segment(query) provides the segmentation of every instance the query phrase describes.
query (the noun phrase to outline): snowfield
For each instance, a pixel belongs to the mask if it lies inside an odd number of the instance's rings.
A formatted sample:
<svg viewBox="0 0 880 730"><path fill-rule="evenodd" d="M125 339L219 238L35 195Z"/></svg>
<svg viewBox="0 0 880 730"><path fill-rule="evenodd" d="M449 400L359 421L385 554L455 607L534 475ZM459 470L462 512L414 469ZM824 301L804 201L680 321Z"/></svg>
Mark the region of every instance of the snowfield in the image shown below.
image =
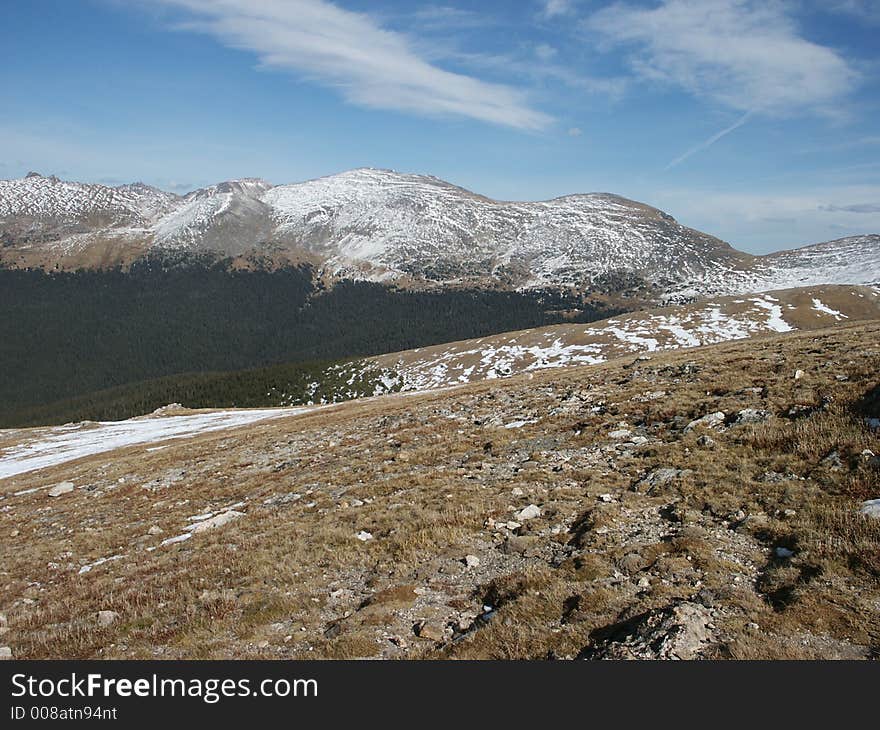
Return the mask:
<svg viewBox="0 0 880 730"><path fill-rule="evenodd" d="M304 407L212 412L188 415L134 418L126 421L76 424L42 430L35 440L0 451L0 479L65 463L84 457L138 444L152 444L162 441L197 435L251 424L270 419L307 412L314 409Z"/></svg>
<svg viewBox="0 0 880 730"><path fill-rule="evenodd" d="M483 380L492 380L534 370L601 363L626 354L695 347L767 334L784 333L799 329L829 326L842 321L880 317L880 298L876 289L849 287L822 287L778 292L740 298L728 297L681 307L630 314L587 325L560 325L499 335L372 358L369 362L389 372L387 380L403 391L418 391ZM826 301L835 301L836 308L827 305Z"/></svg>

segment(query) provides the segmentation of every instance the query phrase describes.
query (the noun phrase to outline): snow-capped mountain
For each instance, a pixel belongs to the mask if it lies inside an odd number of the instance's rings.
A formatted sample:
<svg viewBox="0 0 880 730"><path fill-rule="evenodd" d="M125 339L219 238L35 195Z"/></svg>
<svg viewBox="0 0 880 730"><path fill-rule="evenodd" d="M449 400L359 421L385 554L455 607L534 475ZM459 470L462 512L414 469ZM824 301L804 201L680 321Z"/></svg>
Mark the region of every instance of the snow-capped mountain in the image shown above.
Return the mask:
<svg viewBox="0 0 880 730"><path fill-rule="evenodd" d="M684 226L661 210L608 193L572 195L541 202L495 202L434 177L371 169L360 169L301 183L275 186L258 179L231 180L178 197L141 184L113 187L67 182L34 174L20 180L0 181L0 256L6 265L97 266L125 263L145 254L166 251L216 252L228 256L263 254L280 260L310 260L327 276L407 283L457 283L528 288L559 286L616 288L634 280L650 284L661 299L683 299L702 294L731 293L827 283L872 283L880 280L880 236L855 237L763 257L737 251L719 239Z"/></svg>

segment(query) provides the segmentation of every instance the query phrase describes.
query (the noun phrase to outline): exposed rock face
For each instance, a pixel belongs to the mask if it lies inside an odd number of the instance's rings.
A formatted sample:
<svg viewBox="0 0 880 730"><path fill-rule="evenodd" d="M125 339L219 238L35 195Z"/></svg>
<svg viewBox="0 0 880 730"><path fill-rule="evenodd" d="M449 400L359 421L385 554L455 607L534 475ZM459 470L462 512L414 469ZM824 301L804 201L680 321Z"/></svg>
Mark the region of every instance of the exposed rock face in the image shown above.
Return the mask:
<svg viewBox="0 0 880 730"><path fill-rule="evenodd" d="M702 658L712 639L712 613L706 606L690 602L684 602L646 613L617 625L608 630L608 635L602 644L583 653L580 658L587 659L657 659L690 660Z"/></svg>

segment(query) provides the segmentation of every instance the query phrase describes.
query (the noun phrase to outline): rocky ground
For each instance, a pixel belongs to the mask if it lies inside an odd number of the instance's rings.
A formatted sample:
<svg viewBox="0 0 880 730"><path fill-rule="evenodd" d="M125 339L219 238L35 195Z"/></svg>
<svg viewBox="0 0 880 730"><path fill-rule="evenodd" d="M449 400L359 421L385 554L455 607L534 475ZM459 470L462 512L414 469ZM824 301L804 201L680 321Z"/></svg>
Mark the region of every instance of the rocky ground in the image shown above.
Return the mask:
<svg viewBox="0 0 880 730"><path fill-rule="evenodd" d="M548 370L431 393L373 398L185 440L136 446L0 481L0 653L22 658L96 657L101 658L875 658L880 650L880 518L880 465L879 322L871 322L680 351L631 356L599 365Z"/></svg>

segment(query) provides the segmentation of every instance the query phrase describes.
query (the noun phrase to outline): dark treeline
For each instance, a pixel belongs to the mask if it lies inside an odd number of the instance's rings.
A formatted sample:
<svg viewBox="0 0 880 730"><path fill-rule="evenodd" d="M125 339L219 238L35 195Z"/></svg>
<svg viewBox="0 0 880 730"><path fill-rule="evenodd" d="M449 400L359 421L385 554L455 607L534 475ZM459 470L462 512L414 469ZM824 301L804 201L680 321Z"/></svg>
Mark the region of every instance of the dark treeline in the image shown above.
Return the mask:
<svg viewBox="0 0 880 730"><path fill-rule="evenodd" d="M10 426L13 412L127 384L182 373L226 372L283 363L336 360L399 350L563 321L565 309L581 310L575 321L590 321L614 314L578 296L558 293L481 290L406 291L366 282L341 282L327 291L320 290L309 266L249 271L235 271L225 261L203 261L172 265L166 261L144 260L127 270L56 272L0 269L0 425Z"/></svg>
<svg viewBox="0 0 880 730"><path fill-rule="evenodd" d="M25 407L5 414L3 418L8 424L18 427L57 424L88 420L100 421L119 420L148 413L168 404L178 403L188 408L263 407L340 401L375 394L380 373L361 360L339 362L315 362L288 364L223 373L191 373L177 374L92 392L55 402Z"/></svg>

